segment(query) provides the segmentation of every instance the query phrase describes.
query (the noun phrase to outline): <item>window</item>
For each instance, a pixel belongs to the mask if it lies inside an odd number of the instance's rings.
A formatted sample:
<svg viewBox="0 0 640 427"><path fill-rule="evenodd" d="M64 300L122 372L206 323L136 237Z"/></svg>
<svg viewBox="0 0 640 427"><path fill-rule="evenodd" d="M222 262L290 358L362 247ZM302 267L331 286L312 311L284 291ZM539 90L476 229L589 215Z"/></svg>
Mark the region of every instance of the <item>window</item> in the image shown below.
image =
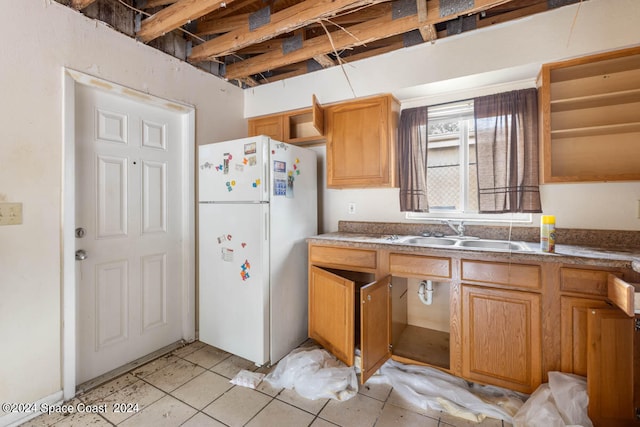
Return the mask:
<svg viewBox="0 0 640 427"><path fill-rule="evenodd" d="M427 194L430 212L478 213L477 182L473 106L473 101L449 104L428 108L427 148Z"/></svg>
<svg viewBox="0 0 640 427"><path fill-rule="evenodd" d="M456 102L427 107L426 143L427 147L426 164L426 198L428 202L428 212L407 212L406 217L410 219L455 219L487 222L488 221L531 222L533 216L529 213L502 213L488 214L479 212L479 201L476 138L474 112L474 100ZM421 133L426 130L423 124Z"/></svg>

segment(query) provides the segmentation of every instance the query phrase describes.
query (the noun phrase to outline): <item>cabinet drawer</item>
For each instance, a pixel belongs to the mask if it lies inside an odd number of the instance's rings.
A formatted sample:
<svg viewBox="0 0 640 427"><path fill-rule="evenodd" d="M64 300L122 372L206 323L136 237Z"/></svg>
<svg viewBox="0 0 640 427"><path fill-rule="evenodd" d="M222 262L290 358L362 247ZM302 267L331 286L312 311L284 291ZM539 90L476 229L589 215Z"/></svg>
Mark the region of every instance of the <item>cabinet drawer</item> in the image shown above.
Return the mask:
<svg viewBox="0 0 640 427"><path fill-rule="evenodd" d="M634 317L636 313L640 313L640 284L631 284L609 273L608 278L608 299L616 305L629 317Z"/></svg>
<svg viewBox="0 0 640 427"><path fill-rule="evenodd" d="M356 267L374 269L377 267L377 250L372 250L356 249L335 247L315 246L311 246L309 253L310 262L314 264L335 265L335 266Z"/></svg>
<svg viewBox="0 0 640 427"><path fill-rule="evenodd" d="M584 294L606 296L607 294L607 285L609 272L600 270L593 270L562 267L560 271L560 277L561 281L560 286L561 291L566 292L572 292Z"/></svg>
<svg viewBox="0 0 640 427"><path fill-rule="evenodd" d="M474 261L462 260L462 280L466 280L487 283L515 286L528 289L541 289L541 280L540 267L535 265Z"/></svg>
<svg viewBox="0 0 640 427"><path fill-rule="evenodd" d="M408 274L414 276L430 276L446 278L451 278L451 260L448 258L444 258L424 256L401 254L391 254L389 261L391 274Z"/></svg>

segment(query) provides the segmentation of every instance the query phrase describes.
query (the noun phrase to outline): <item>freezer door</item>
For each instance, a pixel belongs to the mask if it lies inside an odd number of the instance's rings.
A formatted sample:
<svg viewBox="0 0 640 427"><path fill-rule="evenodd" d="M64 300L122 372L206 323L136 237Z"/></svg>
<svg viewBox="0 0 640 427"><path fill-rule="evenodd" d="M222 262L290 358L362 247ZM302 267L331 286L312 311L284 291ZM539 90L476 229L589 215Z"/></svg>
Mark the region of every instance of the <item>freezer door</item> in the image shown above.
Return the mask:
<svg viewBox="0 0 640 427"><path fill-rule="evenodd" d="M269 217L269 204L206 204L200 203L199 215L199 340L251 361L260 366L269 360L269 277L268 230L265 226Z"/></svg>
<svg viewBox="0 0 640 427"><path fill-rule="evenodd" d="M267 201L269 196L268 181L268 169L266 164L270 139L263 136L254 137L199 146L198 170L199 174L199 201L221 201L225 202L244 201Z"/></svg>
<svg viewBox="0 0 640 427"><path fill-rule="evenodd" d="M317 163L315 151L272 141L271 146L271 164L272 188L270 206L271 220L270 231L271 235L270 244L271 265L270 270L271 322L271 362L275 363L307 338L308 289L307 250L306 238L317 234Z"/></svg>

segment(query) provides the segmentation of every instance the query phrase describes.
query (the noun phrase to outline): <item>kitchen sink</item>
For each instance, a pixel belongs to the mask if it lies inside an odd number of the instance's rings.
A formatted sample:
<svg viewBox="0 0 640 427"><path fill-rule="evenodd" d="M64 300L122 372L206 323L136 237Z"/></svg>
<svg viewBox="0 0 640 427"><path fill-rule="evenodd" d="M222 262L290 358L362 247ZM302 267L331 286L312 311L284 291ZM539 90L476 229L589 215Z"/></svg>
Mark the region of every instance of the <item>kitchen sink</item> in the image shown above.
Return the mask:
<svg viewBox="0 0 640 427"><path fill-rule="evenodd" d="M481 248L503 250L524 250L529 251L528 247L524 244L520 242L505 241L495 240L487 240L479 239L477 240L463 240L458 242L457 245L462 247Z"/></svg>
<svg viewBox="0 0 640 427"><path fill-rule="evenodd" d="M461 238L455 237L431 237L409 236L404 238L400 237L395 241L400 244L423 246L446 246L456 248L465 248L478 250L499 251L532 251L525 242L499 240L495 240L466 237Z"/></svg>
<svg viewBox="0 0 640 427"><path fill-rule="evenodd" d="M401 242L406 244L421 245L455 245L459 240L450 238L426 237L413 237Z"/></svg>

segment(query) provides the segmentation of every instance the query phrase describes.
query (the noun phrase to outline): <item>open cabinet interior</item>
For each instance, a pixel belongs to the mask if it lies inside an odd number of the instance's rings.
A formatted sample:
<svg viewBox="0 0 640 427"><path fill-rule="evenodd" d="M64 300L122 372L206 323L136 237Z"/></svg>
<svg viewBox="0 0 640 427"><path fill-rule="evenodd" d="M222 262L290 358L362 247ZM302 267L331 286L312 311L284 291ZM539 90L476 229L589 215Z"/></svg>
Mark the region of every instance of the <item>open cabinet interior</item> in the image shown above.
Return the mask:
<svg viewBox="0 0 640 427"><path fill-rule="evenodd" d="M450 283L398 277L393 276L392 281L392 343L394 357L407 359L446 369L450 369L450 306L449 302L450 288Z"/></svg>
<svg viewBox="0 0 640 427"><path fill-rule="evenodd" d="M640 47L628 49L574 59L557 63L543 65L541 73L541 90L543 158L543 182L607 181L614 180L640 180L640 146L637 142L640 137Z"/></svg>

